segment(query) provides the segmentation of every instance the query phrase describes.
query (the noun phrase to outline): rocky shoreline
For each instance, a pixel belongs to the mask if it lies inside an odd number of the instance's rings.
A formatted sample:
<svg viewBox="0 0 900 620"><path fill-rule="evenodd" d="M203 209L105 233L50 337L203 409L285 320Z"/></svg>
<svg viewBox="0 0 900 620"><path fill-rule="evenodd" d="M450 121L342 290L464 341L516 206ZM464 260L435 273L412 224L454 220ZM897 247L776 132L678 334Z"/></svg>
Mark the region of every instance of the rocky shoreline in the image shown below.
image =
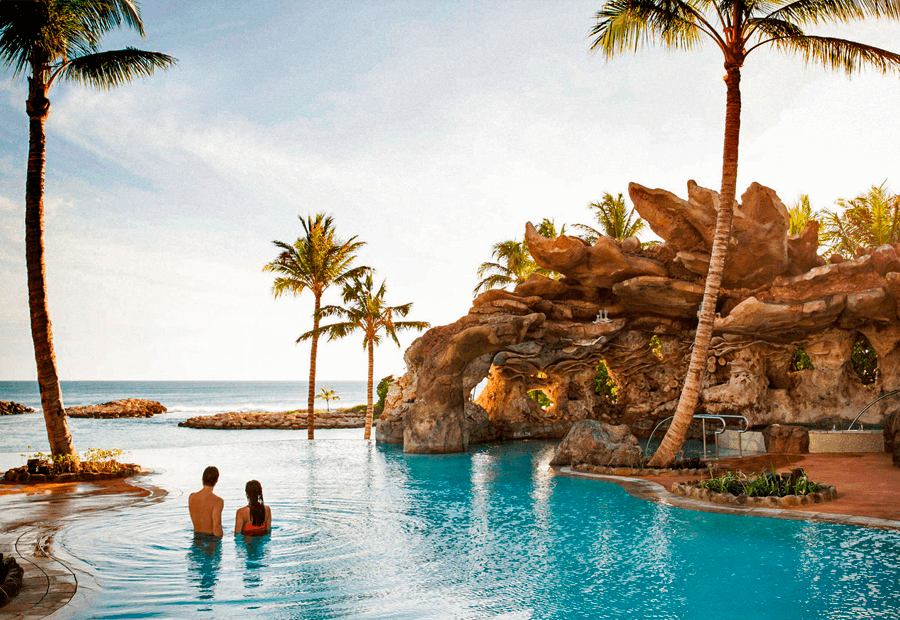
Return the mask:
<svg viewBox="0 0 900 620"><path fill-rule="evenodd" d="M18 403L9 401L0 401L0 416L7 415L16 415L34 412L34 409Z"/></svg>
<svg viewBox="0 0 900 620"><path fill-rule="evenodd" d="M253 412L231 412L192 417L177 425L183 427L202 429L225 429L229 430L250 429L272 429L303 430L307 428L307 413L303 411L271 412L251 411ZM341 410L332 412L315 411L315 428L320 429L349 428L361 428L365 426L365 412L360 412L349 410ZM378 424L376 419L373 424Z"/></svg>
<svg viewBox="0 0 900 620"><path fill-rule="evenodd" d="M55 474L29 473L27 466L23 466L8 470L0 480L0 483L30 484L43 483L93 482L101 480L109 480L128 477L145 473L139 465L131 463L119 463L116 471L92 471L88 469L77 472L70 472Z"/></svg>
<svg viewBox="0 0 900 620"><path fill-rule="evenodd" d="M157 401L144 399L128 398L102 404L67 408L66 415L73 418L100 418L149 417L166 412L167 408Z"/></svg>

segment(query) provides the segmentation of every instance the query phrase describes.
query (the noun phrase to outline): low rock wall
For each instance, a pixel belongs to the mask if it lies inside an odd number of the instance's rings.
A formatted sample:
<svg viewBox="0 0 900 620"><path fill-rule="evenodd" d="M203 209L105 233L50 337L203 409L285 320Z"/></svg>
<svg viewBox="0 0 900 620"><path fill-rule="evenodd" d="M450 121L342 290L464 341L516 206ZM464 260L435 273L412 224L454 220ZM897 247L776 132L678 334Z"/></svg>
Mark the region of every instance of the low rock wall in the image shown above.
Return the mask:
<svg viewBox="0 0 900 620"><path fill-rule="evenodd" d="M6 472L0 482L5 483L33 484L38 483L56 483L89 482L129 477L135 475L145 473L138 464L119 464L116 472L100 472L84 471L76 473L46 474L28 472L27 466L11 469Z"/></svg>
<svg viewBox="0 0 900 620"><path fill-rule="evenodd" d="M837 499L837 489L832 486L825 486L822 491L799 496L795 495L789 495L782 497L751 497L745 494L736 496L730 493L720 493L707 489L698 487L699 480L682 483L673 483L671 490L673 495L720 504L729 504L750 507L787 508L821 503Z"/></svg>
<svg viewBox="0 0 900 620"><path fill-rule="evenodd" d="M650 477L655 476L698 476L707 474L711 471L707 468L687 469L665 468L612 467L594 465L586 463L582 463L574 462L571 466L572 471L605 475Z"/></svg>
<svg viewBox="0 0 900 620"><path fill-rule="evenodd" d="M191 428L232 430L243 429L274 429L303 430L307 428L307 412L230 412L211 415L194 417L179 423L178 426ZM315 412L315 428L320 429L347 428L360 428L365 426L365 413L338 411L334 412ZM373 424L377 423L376 419Z"/></svg>

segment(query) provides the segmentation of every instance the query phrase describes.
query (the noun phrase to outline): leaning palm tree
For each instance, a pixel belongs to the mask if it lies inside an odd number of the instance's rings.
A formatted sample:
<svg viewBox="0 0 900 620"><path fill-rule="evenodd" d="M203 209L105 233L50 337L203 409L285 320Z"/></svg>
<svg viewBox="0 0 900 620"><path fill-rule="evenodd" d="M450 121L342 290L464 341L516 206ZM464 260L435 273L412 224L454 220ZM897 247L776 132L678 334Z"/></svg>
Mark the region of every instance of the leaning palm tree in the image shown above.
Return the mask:
<svg viewBox="0 0 900 620"><path fill-rule="evenodd" d="M597 21L590 34L593 38L592 50L600 50L609 58L627 50L636 52L644 42L657 41L668 47L691 49L709 39L723 53L726 85L726 107L721 188L709 268L688 370L673 422L651 461L653 466L665 466L673 461L684 440L699 398L728 244L730 239L737 179L741 100L740 87L741 69L748 55L757 49L774 46L779 51L798 54L806 60L851 74L866 65L885 71L900 69L900 55L864 44L831 37L808 35L802 29L805 25L827 22L845 22L870 16L900 17L900 4L895 0L771 0L766 2L740 0L609 0L596 15Z"/></svg>
<svg viewBox="0 0 900 620"><path fill-rule="evenodd" d="M43 206L45 155L45 123L50 111L49 90L58 81L72 81L103 89L108 89L173 65L176 60L168 55L129 48L112 51L98 51L103 34L123 25L132 28L143 37L143 26L137 4L130 0L32 0L15 2L0 2L0 62L13 70L14 77L27 76L29 89L25 107L29 120L29 145L25 195L26 261L31 327L42 406L52 454L76 454L66 420L55 359L46 293L43 232Z"/></svg>
<svg viewBox="0 0 900 620"><path fill-rule="evenodd" d="M399 306L388 306L385 300L386 289L384 281L375 291L371 271L368 271L363 278L356 278L344 285L342 295L345 306L326 306L320 309L321 317L335 317L345 319L340 322L317 328L302 335L301 340L316 338L321 334L327 333L330 340L342 338L357 332L363 332L363 346L368 352L367 411L364 438L370 439L373 420L373 392L374 348L382 341L382 333L392 338L396 344L401 346L396 333L408 330L422 330L428 328L431 324L421 321L396 321L395 317L406 317L412 306L412 302Z"/></svg>
<svg viewBox="0 0 900 620"><path fill-rule="evenodd" d="M336 401L341 399L335 390L326 389L324 387L320 389L320 394L316 396L317 399L321 399L325 400L326 404L326 410L330 412L330 401L334 400Z"/></svg>
<svg viewBox="0 0 900 620"><path fill-rule="evenodd" d="M314 439L314 409L316 364L321 301L324 292L332 285L342 285L367 271L369 267L352 265L358 251L366 242L357 241L356 235L345 242L336 238L333 217L320 213L314 216L300 217L304 234L291 245L280 241L273 242L281 251L276 260L264 266L263 270L278 274L274 281L273 292L276 299L285 293L297 296L308 289L314 296L313 331L316 335L312 338L310 359L307 419L308 439Z"/></svg>
<svg viewBox="0 0 900 620"><path fill-rule="evenodd" d="M621 192L615 197L606 191L603 196L601 201L590 203L587 207L594 211L594 217L600 228L597 229L589 225L581 224L575 224L574 226L585 233L585 239L590 243L596 243L601 236L608 236L620 241L630 237L636 237L645 229L645 223L635 212L633 208L628 208Z"/></svg>
<svg viewBox="0 0 900 620"><path fill-rule="evenodd" d="M900 196L892 194L885 183L878 186L873 186L866 192L852 199L838 199L836 204L844 210L838 211L824 210L821 215L823 227L820 236L821 241L831 252L852 257L862 248L875 247L888 243L897 243L900 239Z"/></svg>

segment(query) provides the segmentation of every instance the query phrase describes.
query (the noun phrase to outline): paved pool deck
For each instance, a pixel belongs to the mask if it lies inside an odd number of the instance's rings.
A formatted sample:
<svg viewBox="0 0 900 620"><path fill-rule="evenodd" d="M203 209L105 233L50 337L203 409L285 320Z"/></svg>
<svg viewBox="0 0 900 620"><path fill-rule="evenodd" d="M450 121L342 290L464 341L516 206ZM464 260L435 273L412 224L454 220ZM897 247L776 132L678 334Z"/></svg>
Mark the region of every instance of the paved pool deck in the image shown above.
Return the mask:
<svg viewBox="0 0 900 620"><path fill-rule="evenodd" d="M50 483L30 485L0 484L0 552L15 556L17 562L24 570L23 586L19 594L8 604L0 609L0 617L11 620L68 619L87 607L101 587L87 566L80 559L69 556L53 539L70 520L87 517L104 518L103 513L137 502L155 501L166 493L151 487L141 487L131 478L86 483Z"/></svg>
<svg viewBox="0 0 900 620"><path fill-rule="evenodd" d="M687 509L740 515L833 522L842 524L900 530L900 469L892 465L891 455L884 453L847 453L843 454L811 454L797 455L769 454L715 461L721 470L740 471L748 475L774 469L779 473L800 467L806 471L811 480L837 487L838 497L835 501L785 509L755 508L718 504L675 496L670 493L673 483L694 480L698 476L668 476L634 477L606 476L572 471L567 467L559 471L564 475L599 479L620 484L631 494L644 499Z"/></svg>

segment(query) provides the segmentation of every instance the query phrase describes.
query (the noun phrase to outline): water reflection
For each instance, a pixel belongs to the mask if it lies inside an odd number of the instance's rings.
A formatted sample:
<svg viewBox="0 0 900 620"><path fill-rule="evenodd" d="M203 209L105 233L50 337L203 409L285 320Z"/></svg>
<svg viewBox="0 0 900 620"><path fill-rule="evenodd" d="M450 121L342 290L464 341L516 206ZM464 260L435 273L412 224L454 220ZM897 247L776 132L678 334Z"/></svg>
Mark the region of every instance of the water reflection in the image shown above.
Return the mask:
<svg viewBox="0 0 900 620"><path fill-rule="evenodd" d="M215 587L217 583L222 554L222 543L220 539L204 538L194 538L187 554L188 576L188 582L198 588L200 600L213 599Z"/></svg>
<svg viewBox="0 0 900 620"><path fill-rule="evenodd" d="M255 588L262 584L264 570L268 564L268 546L272 535L256 536L244 536L240 535L235 538L236 552L238 559L244 562L243 582L247 588Z"/></svg>

